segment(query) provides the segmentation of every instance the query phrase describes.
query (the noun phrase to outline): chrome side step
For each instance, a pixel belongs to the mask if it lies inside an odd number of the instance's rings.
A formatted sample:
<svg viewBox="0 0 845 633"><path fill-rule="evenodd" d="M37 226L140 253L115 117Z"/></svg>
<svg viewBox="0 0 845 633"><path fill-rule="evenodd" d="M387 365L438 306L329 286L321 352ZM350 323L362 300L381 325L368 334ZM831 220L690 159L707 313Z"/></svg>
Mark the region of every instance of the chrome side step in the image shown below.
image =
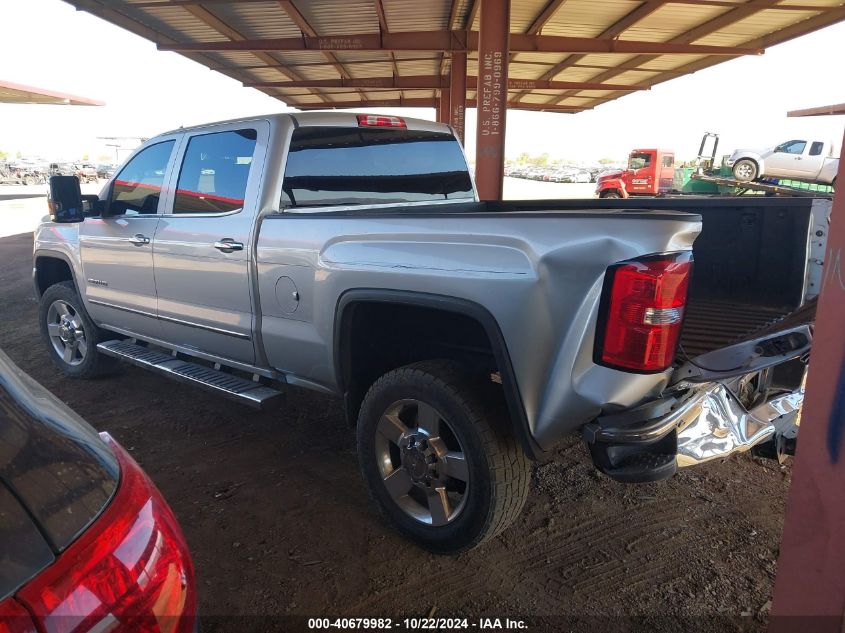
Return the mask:
<svg viewBox="0 0 845 633"><path fill-rule="evenodd" d="M283 399L284 393L265 385L195 363L186 361L160 351L143 346L128 340L110 340L98 344L98 350L107 355L180 381L209 390L258 409L264 409L277 404Z"/></svg>

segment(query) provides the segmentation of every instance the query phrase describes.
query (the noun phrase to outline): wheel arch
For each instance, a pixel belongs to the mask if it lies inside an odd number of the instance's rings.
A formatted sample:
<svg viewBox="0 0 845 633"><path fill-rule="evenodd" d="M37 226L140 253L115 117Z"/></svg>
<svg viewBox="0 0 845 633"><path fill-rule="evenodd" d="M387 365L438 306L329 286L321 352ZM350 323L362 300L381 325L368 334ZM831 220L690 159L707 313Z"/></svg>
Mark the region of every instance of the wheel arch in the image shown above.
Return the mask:
<svg viewBox="0 0 845 633"><path fill-rule="evenodd" d="M532 436L513 367L504 337L494 316L483 306L473 301L455 297L422 292L385 289L350 289L339 297L336 308L334 327L334 363L338 388L343 395L346 414L350 422L354 422L363 397L354 393L350 388L352 369L352 329L355 323L353 316L357 307L364 305L398 306L431 310L442 313L462 316L477 323L486 335L499 373L513 431L528 457L538 459L544 453Z"/></svg>
<svg viewBox="0 0 845 633"><path fill-rule="evenodd" d="M38 250L34 253L33 262L33 281L36 297L40 299L47 288L62 281L71 281L81 297L81 287L77 280L72 262L66 254L55 251Z"/></svg>

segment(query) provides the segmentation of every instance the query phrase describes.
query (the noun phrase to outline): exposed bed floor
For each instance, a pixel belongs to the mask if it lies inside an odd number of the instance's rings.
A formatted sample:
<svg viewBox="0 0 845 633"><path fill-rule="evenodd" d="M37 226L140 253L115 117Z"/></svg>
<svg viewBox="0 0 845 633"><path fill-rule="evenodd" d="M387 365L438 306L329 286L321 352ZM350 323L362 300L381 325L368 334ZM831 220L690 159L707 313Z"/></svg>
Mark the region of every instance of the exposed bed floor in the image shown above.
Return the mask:
<svg viewBox="0 0 845 633"><path fill-rule="evenodd" d="M709 300L693 299L688 303L681 339L682 351L690 358L736 342L744 336L762 328L790 313L792 309L788 307L774 307L740 303L722 299L718 300Z"/></svg>

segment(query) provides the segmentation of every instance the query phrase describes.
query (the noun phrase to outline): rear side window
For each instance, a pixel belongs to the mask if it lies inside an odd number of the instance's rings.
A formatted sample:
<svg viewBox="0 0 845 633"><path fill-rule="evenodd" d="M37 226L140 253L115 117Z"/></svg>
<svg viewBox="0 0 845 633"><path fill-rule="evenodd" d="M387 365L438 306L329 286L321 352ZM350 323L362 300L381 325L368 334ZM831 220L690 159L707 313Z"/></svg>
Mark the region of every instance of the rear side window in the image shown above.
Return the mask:
<svg viewBox="0 0 845 633"><path fill-rule="evenodd" d="M809 153L813 156L817 156L822 154L824 144L821 142L813 142Z"/></svg>
<svg viewBox="0 0 845 633"><path fill-rule="evenodd" d="M674 163L674 157L671 155L664 155L662 159L662 166L665 167L672 167Z"/></svg>
<svg viewBox="0 0 845 633"><path fill-rule="evenodd" d="M257 132L251 128L195 136L191 138L187 147L179 175L173 213L178 214L203 213L224 213L243 208L248 178L256 144Z"/></svg>
<svg viewBox="0 0 845 633"><path fill-rule="evenodd" d="M165 172L175 143L171 140L149 146L133 157L123 168L114 181L110 205L110 214L157 214Z"/></svg>
<svg viewBox="0 0 845 633"><path fill-rule="evenodd" d="M472 185L466 162L458 142L451 134L427 131L338 127L304 127L293 131L283 182L282 207L299 207L341 205L392 204L473 198Z"/></svg>

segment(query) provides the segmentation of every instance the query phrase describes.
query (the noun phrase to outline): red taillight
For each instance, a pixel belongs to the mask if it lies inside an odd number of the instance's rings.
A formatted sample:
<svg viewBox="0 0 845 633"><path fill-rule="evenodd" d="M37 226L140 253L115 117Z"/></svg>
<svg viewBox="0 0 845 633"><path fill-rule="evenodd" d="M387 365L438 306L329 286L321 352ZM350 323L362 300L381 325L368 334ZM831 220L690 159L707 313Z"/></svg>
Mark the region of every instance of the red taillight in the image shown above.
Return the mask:
<svg viewBox="0 0 845 633"><path fill-rule="evenodd" d="M117 457L121 470L120 486L108 508L56 561L17 593L16 598L25 605L43 630L49 633L84 633L90 631L131 631L141 633L186 633L193 630L196 607L196 596L193 566L181 529L171 511L152 482L128 454L108 436L103 436Z"/></svg>
<svg viewBox="0 0 845 633"><path fill-rule="evenodd" d="M9 598L0 602L0 633L38 633L35 624L24 607L13 598Z"/></svg>
<svg viewBox="0 0 845 633"><path fill-rule="evenodd" d="M394 116L390 116L363 114L358 114L357 118L359 126L364 127L377 127L400 128L406 128L406 123L402 118Z"/></svg>
<svg viewBox="0 0 845 633"><path fill-rule="evenodd" d="M673 362L681 329L692 264L691 252L650 257L637 261L624 262L608 268L596 347L596 361L607 366L640 372L660 372L669 367Z"/></svg>

